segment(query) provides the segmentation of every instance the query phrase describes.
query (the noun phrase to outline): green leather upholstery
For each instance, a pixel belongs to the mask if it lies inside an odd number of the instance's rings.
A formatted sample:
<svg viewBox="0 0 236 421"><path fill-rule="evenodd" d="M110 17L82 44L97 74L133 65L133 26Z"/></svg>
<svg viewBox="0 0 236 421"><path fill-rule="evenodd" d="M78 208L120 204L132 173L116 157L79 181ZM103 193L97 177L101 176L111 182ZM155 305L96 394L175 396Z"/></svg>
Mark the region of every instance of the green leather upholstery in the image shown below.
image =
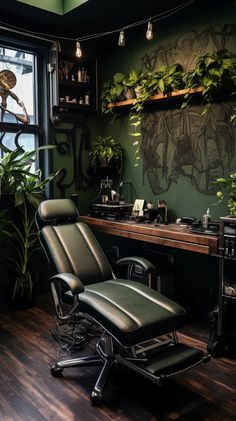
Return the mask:
<svg viewBox="0 0 236 421"><path fill-rule="evenodd" d="M153 290L137 282L127 280L117 279L95 284L85 286L85 291L80 296L80 310L89 314L103 326L113 336L124 346L131 346L136 344L175 330L179 329L183 322L184 311L182 307Z"/></svg>

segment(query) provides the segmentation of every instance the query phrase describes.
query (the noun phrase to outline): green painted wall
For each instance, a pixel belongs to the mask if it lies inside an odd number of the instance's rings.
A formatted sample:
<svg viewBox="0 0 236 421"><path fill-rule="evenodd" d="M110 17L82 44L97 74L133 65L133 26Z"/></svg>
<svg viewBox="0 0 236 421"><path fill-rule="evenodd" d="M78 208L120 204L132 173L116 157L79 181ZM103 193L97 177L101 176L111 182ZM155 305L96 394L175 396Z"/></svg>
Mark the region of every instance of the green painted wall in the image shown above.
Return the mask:
<svg viewBox="0 0 236 421"><path fill-rule="evenodd" d="M89 206L94 200L97 195L98 190L98 186L95 175L88 173L89 161L89 151L84 147L80 150L81 142L82 128L83 124L87 125L89 132L89 136L91 143L98 136L101 134L99 117L80 115L75 121L75 123L61 123L55 126L51 131L52 141L55 145L55 135L58 143L67 143L66 149L62 144L61 154L57 150L53 155L53 167L58 168L65 169L67 173L62 183L67 185L65 191L64 197L70 198L71 194L77 194L80 214L88 214ZM74 175L73 150L73 146L70 138L67 139L65 134L57 133L57 129L73 130L76 126L76 130L75 151L77 171L76 176L76 182L73 182ZM54 197L61 198L61 191L54 182ZM81 172L78 174L79 167L86 179L81 180ZM82 161L82 167L79 165ZM80 125L80 121L82 121L82 125Z"/></svg>
<svg viewBox="0 0 236 421"><path fill-rule="evenodd" d="M176 41L187 34L191 34L195 31L198 35L206 31L211 34L210 28L219 28L218 43L220 39L220 32L224 25L236 24L236 6L231 2L219 5L210 0L199 6L199 2L173 18L154 25L155 36L151 42L145 40L145 26L132 31L127 31L125 48L118 47L115 40L110 50L103 54L101 66L103 81L110 79L114 73L119 71L127 73L132 69L140 70L147 55L151 57L157 48L168 51L168 47L175 45ZM132 145L132 139L129 135L128 111L124 111L112 122L105 116L103 122L103 133L112 135L121 142L125 151L124 179L131 179L133 187L133 198L144 198L156 204L158 199L165 199L173 219L182 215L191 215L200 219L206 210L210 206L212 218L217 218L228 213L226 205L216 205L215 195L201 193L183 176L179 176L166 192L158 194L153 193L142 163L136 168L134 167L135 161L134 149ZM152 107L157 123L159 118L163 118L163 109L159 103L156 108ZM177 101L171 103L171 109L176 109L182 119L184 111L178 111L180 105ZM234 35L229 40L227 45L232 51L236 51ZM195 54L200 47L204 50L203 46L194 44ZM202 38L205 43L211 45L212 40ZM183 53L187 62L186 48ZM193 50L191 47L188 53L192 54ZM163 104L164 111L167 105Z"/></svg>

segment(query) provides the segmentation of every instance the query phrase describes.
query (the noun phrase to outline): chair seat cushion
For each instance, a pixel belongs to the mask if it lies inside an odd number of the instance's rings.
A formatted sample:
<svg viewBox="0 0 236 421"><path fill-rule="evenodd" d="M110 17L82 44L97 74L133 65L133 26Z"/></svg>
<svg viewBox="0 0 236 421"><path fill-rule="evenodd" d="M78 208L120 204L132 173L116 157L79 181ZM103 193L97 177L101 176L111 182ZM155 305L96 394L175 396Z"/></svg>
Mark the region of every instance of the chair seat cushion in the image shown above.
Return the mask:
<svg viewBox="0 0 236 421"><path fill-rule="evenodd" d="M85 286L85 291L79 295L80 303L80 311L84 312L91 316L124 346L131 346L164 334L172 332L180 328L183 322L185 311L181 306L166 297L142 284L131 280L116 279ZM70 294L66 293L65 301L70 301Z"/></svg>

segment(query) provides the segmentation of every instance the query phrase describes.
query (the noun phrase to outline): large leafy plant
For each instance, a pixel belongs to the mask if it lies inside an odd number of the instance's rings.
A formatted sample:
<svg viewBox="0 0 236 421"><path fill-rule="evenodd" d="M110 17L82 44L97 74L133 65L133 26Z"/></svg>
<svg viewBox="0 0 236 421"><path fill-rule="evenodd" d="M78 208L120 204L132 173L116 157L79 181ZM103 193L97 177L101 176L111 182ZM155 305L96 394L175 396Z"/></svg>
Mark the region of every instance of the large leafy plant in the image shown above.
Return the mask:
<svg viewBox="0 0 236 421"><path fill-rule="evenodd" d="M40 169L35 172L31 171L31 167L35 162L36 154L40 151L47 149L54 149L56 146L43 146L31 151L25 152L21 147L11 151L5 148L5 152L0 162L0 170L1 184L2 188L1 193L10 196L10 202L14 197L11 212L7 209L2 211L0 221L0 231L1 235L8 240L9 248L12 254L7 258L11 263L11 271L13 268L14 276L13 298L17 296L22 298L26 296L30 299L32 295L33 283L30 266L33 254L38 246L38 237L34 219L35 215L35 211L41 201L44 197L44 188L49 183L58 175L59 170L52 173L46 178L42 180L42 173Z"/></svg>
<svg viewBox="0 0 236 421"><path fill-rule="evenodd" d="M231 216L236 216L236 171L230 173L229 177L224 178L222 177L216 179L215 183L217 183L220 188L220 189L216 194L219 203L221 203L225 198L227 201L227 205L229 212Z"/></svg>

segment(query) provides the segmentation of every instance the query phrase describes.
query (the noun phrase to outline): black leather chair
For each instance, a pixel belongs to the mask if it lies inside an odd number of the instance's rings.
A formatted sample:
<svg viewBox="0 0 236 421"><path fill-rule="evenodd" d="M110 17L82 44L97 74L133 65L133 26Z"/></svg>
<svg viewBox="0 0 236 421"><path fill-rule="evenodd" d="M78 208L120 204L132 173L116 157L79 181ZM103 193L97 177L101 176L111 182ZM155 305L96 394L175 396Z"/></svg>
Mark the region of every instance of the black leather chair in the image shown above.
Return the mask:
<svg viewBox="0 0 236 421"><path fill-rule="evenodd" d="M54 376L59 376L64 368L98 363L102 364L101 372L92 392L91 399L94 404L100 402L108 377L110 368L115 362L121 363L157 383L177 373L209 360L209 354L203 352L179 343L175 331L181 327L184 321L185 311L181 306L145 285L131 280L117 279L107 259L90 229L87 225L79 221L78 210L70 199L52 199L41 203L36 214L36 221L39 228L39 238L48 258L52 265L55 274L51 279L51 284L56 313L59 319L64 320L77 309L97 322L103 328L103 333L97 343L95 355L58 361L52 366L51 371ZM151 274L155 273L155 267L142 258L135 257L121 259L118 263L128 265L138 265ZM68 314L64 314L62 310L64 303L72 304Z"/></svg>

